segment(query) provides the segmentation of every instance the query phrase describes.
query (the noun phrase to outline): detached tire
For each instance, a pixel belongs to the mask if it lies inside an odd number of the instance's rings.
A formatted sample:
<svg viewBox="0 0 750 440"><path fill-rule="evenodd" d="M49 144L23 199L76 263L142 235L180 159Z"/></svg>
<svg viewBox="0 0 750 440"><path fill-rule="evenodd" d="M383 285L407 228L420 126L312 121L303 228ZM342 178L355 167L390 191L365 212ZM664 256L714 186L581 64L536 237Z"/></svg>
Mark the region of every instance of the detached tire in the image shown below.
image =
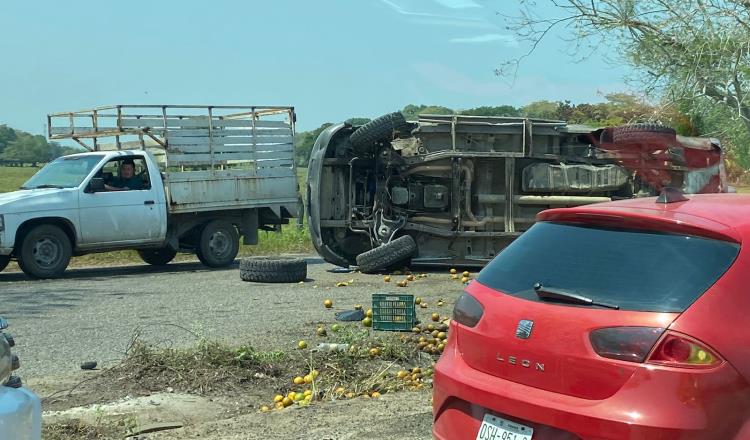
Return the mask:
<svg viewBox="0 0 750 440"><path fill-rule="evenodd" d="M412 256L417 250L416 244L412 237L407 235L358 255L356 259L359 269L363 273L374 273L406 260Z"/></svg>
<svg viewBox="0 0 750 440"><path fill-rule="evenodd" d="M676 143L676 132L672 128L657 124L633 124L630 125L615 127L612 134L614 143L642 143L647 142L670 143Z"/></svg>
<svg viewBox="0 0 750 440"><path fill-rule="evenodd" d="M391 141L394 137L394 132L406 130L411 126L400 112L395 112L377 118L363 125L353 132L349 139L355 154L370 154L375 152L377 142L382 141Z"/></svg>
<svg viewBox="0 0 750 440"><path fill-rule="evenodd" d="M165 248L139 250L137 251L141 259L145 262L151 265L158 266L162 266L166 265L174 259L177 253L177 251L169 247L163 247Z"/></svg>
<svg viewBox="0 0 750 440"><path fill-rule="evenodd" d="M0 272L2 272L8 265L10 261L10 256L0 256Z"/></svg>
<svg viewBox="0 0 750 440"><path fill-rule="evenodd" d="M304 281L307 277L307 264L304 259L296 258L268 257L254 257L250 258L246 258L240 261L240 278L244 281L253 282L276 283L290 283Z"/></svg>
<svg viewBox="0 0 750 440"><path fill-rule="evenodd" d="M225 267L231 265L236 257L239 250L239 234L233 223L223 220L213 220L206 224L201 233L196 254L201 262L208 267L216 268Z"/></svg>
<svg viewBox="0 0 750 440"><path fill-rule="evenodd" d="M54 225L39 225L30 230L23 239L21 243L21 249L18 256L18 263L23 272L34 278L58 278L64 273L70 261L72 254L72 247L70 239L62 229Z"/></svg>

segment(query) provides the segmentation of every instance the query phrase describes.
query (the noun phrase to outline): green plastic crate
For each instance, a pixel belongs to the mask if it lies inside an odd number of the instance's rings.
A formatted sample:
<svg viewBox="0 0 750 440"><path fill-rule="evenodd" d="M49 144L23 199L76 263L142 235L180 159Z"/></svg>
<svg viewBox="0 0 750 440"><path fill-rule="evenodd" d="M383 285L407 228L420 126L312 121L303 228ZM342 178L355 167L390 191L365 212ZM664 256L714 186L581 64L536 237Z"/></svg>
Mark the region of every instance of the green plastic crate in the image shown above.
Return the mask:
<svg viewBox="0 0 750 440"><path fill-rule="evenodd" d="M406 294L372 293L373 329L385 331L411 331L415 324L416 319L414 299L414 295Z"/></svg>

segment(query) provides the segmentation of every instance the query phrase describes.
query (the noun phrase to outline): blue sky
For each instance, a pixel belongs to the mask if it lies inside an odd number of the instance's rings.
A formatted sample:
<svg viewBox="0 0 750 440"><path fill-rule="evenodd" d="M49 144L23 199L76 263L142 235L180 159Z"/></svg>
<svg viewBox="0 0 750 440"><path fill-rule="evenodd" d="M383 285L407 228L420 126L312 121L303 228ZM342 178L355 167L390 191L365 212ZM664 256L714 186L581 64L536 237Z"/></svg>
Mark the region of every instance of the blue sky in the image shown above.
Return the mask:
<svg viewBox="0 0 750 440"><path fill-rule="evenodd" d="M351 117L374 117L410 104L437 104L459 109L485 105L521 105L536 100L602 101L602 93L627 90L622 78L626 71L601 61L601 55L576 64L567 53L570 45L553 33L521 67L515 84L494 75L494 71L503 61L524 53L529 46L512 38L498 12L509 14L517 11L516 0L282 0L146 1L108 2L85 0L66 2L46 0L22 2L3 1L0 7L0 122L34 133L42 133L47 113L114 104L185 104L294 105L297 109L299 129L305 130ZM542 13L553 13L549 6Z"/></svg>

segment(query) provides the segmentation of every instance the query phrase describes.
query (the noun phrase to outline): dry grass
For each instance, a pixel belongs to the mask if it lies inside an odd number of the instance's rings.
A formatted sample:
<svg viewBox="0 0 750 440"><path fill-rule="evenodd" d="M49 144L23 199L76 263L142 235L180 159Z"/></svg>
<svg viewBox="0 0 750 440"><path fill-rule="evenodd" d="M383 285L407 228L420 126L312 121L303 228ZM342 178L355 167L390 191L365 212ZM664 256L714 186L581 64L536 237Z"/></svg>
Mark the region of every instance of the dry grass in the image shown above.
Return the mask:
<svg viewBox="0 0 750 440"><path fill-rule="evenodd" d="M246 395L260 391L267 396L266 404L271 405L274 394L286 395L290 392L313 391L317 399L335 399L369 394L375 391L382 393L422 388L425 384L421 373L412 377L411 370L416 367L423 369L428 378L436 357L420 352L409 336L401 334L374 333L357 323L344 325L336 332L330 332L327 342L349 345L344 351L313 350L259 351L250 344L232 346L199 338L194 345L186 348L176 348L152 345L135 335L123 363L103 371L98 380L100 385L120 389L124 393L153 393L167 390L213 396ZM313 369L320 373L312 384L293 384L294 377L312 374ZM397 372L409 370L409 378L397 377ZM377 354L372 354L371 349L377 349Z"/></svg>
<svg viewBox="0 0 750 440"><path fill-rule="evenodd" d="M124 438L132 427L128 424L130 420L124 419L118 422L104 422L100 419L93 424L89 424L78 419L73 419L62 422L51 424L44 424L42 431L42 438L45 440L101 440L120 439Z"/></svg>

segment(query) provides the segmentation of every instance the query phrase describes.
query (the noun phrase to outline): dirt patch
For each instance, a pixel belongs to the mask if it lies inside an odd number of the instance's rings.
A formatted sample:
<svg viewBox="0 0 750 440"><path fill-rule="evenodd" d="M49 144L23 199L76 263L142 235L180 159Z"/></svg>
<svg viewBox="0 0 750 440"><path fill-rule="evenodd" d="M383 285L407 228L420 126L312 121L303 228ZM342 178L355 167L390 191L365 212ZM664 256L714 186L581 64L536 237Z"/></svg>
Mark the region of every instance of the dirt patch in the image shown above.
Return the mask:
<svg viewBox="0 0 750 440"><path fill-rule="evenodd" d="M213 430L225 430L226 435L207 438L255 438L246 436L230 437L229 432L247 432L245 428L239 429L240 419L258 425L260 434L266 431L266 425L273 425L274 413L289 412L287 423L309 425L301 420L333 411L343 411L340 421L335 415L319 426L320 433L331 432L342 438L363 428L347 421L353 416L352 408L373 402L374 408L381 408L384 418L390 410L375 402L397 402L396 395L421 395L411 412L421 417L417 425L429 424L429 393L435 356L425 349L425 336L374 332L358 323L332 325L326 331L326 342L338 348L261 351L248 344L235 346L199 339L194 346L183 348L157 346L145 342L136 334L123 361L114 367L81 375L68 381L34 385L43 397L46 439L83 438L121 438L146 425L168 422L182 427L183 436L195 435L203 437ZM311 323L315 329L325 328L325 324ZM316 407L330 407L326 411Z"/></svg>

